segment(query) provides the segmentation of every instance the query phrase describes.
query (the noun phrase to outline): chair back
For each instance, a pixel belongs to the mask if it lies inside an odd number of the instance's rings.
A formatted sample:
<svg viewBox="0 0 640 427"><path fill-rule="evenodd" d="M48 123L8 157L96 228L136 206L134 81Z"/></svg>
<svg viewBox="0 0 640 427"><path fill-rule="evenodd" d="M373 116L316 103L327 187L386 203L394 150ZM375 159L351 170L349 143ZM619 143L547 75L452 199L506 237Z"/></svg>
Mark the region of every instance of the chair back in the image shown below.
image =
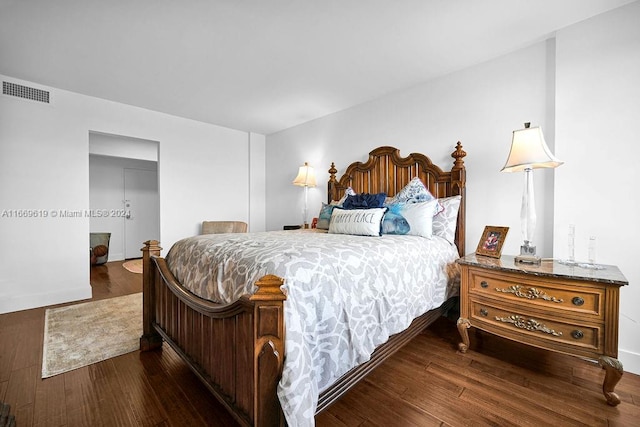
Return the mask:
<svg viewBox="0 0 640 427"><path fill-rule="evenodd" d="M201 234L209 234L232 233L243 233L247 232L248 227L247 223L240 221L203 221L201 230Z"/></svg>

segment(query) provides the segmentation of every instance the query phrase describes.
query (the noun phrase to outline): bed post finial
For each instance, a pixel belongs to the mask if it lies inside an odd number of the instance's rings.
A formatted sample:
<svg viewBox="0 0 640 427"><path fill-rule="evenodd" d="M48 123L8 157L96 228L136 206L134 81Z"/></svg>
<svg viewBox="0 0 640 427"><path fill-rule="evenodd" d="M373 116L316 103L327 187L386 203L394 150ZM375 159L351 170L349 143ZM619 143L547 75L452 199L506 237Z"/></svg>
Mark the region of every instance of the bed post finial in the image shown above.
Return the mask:
<svg viewBox="0 0 640 427"><path fill-rule="evenodd" d="M143 254L143 334L140 338L140 347L141 351L148 351L162 346L162 337L153 329L154 315L154 297L155 286L154 282L155 276L151 258L153 256L160 256L161 249L157 240L149 240L144 242L144 246L141 250Z"/></svg>
<svg viewBox="0 0 640 427"><path fill-rule="evenodd" d="M334 162L332 162L329 170L328 170L330 177L328 184L328 199L327 203L329 203L333 200L338 200L337 189L337 184L336 175L338 171L335 166Z"/></svg>
<svg viewBox="0 0 640 427"><path fill-rule="evenodd" d="M463 158L468 154L462 149L462 145L460 141L458 141L456 146L456 150L450 155L455 159L454 161L454 165L453 169L460 169L464 167L464 162Z"/></svg>

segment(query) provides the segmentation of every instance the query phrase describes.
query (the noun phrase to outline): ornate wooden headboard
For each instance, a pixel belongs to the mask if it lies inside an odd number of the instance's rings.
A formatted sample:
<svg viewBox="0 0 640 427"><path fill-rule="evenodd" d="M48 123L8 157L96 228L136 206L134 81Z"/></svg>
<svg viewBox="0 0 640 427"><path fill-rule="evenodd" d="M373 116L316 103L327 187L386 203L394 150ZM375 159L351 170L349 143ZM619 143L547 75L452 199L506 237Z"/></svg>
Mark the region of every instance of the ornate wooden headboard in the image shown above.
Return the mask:
<svg viewBox="0 0 640 427"><path fill-rule="evenodd" d="M386 192L388 196L393 196L399 191L413 178L418 176L435 197L442 198L457 195L462 196L458 216L455 242L462 257L465 253L465 196L466 174L463 158L467 155L462 149L462 144L458 142L455 150L451 155L454 159L453 166L450 171L446 172L436 165L425 154L411 153L406 157L402 157L398 149L388 146L379 147L370 152L368 162L357 162L350 164L340 179L336 179L337 170L333 162L329 170L330 178L328 184L328 202L341 199L346 188L350 187L357 193L375 193Z"/></svg>

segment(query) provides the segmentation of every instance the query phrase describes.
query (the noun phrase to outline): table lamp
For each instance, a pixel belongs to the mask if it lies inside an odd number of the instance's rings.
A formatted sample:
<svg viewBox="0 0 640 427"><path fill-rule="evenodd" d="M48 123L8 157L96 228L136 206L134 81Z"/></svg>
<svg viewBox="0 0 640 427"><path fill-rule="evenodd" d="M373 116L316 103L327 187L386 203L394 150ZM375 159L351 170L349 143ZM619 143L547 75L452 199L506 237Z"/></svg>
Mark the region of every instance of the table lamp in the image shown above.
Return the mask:
<svg viewBox="0 0 640 427"><path fill-rule="evenodd" d="M545 141L541 127L530 127L530 123L525 123L523 129L513 131L512 144L508 158L501 172L516 172L525 171L525 182L522 200L521 217L521 231L524 242L520 249L520 255L515 258L515 262L530 264L540 264L541 259L536 254L536 248L533 244L533 238L536 225L536 218L532 169L543 168L555 168L564 163L552 154Z"/></svg>
<svg viewBox="0 0 640 427"><path fill-rule="evenodd" d="M316 187L316 180L314 168L309 166L306 161L303 166L299 167L298 174L292 183L295 185L304 187L304 200L303 223L304 229L309 228L308 217L308 187Z"/></svg>

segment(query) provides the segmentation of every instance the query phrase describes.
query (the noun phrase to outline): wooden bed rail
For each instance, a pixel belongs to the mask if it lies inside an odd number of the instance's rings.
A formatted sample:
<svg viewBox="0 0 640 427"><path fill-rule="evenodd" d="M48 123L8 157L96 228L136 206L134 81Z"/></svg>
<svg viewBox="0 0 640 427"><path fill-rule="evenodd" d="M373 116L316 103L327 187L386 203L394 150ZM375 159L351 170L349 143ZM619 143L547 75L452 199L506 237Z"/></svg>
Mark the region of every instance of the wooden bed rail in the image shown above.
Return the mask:
<svg viewBox="0 0 640 427"><path fill-rule="evenodd" d="M143 250L143 334L140 340L140 351L149 351L160 347L165 340L181 357L212 393L242 426L284 426L285 422L277 395L277 385L282 374L284 358L284 302L286 298L280 288L283 284L283 279L273 275L264 276L256 282L258 289L252 296L244 296L232 304L217 304L193 295L181 286L170 271L164 258L160 257L160 248L157 241L146 241Z"/></svg>

